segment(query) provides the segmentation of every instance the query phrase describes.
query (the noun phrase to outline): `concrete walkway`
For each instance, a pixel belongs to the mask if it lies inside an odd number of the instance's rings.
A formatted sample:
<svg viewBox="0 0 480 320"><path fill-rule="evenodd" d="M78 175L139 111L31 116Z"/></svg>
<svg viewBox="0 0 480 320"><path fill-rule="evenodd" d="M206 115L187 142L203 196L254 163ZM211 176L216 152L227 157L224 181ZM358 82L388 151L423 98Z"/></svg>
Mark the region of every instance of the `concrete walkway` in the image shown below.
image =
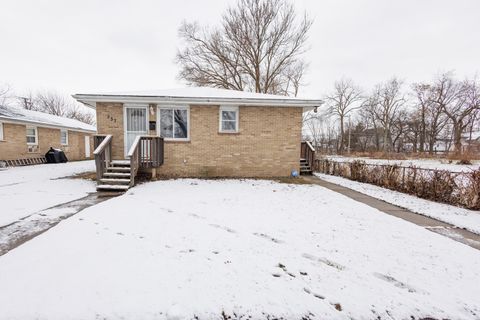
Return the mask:
<svg viewBox="0 0 480 320"><path fill-rule="evenodd" d="M0 227L0 256L5 254L26 242L47 231L62 221L69 218L87 208L122 194L123 193L100 193L96 192L82 198L56 205L32 214L5 226ZM56 210L60 210L60 214L53 214Z"/></svg>
<svg viewBox="0 0 480 320"><path fill-rule="evenodd" d="M346 196L352 199L367 205L385 213L405 220L423 227L428 230L442 235L472 247L476 249L480 250L480 235L471 232L441 221L415 213L406 209L386 202L361 193L345 187L328 182L314 176L304 176L305 180L313 184L316 184Z"/></svg>

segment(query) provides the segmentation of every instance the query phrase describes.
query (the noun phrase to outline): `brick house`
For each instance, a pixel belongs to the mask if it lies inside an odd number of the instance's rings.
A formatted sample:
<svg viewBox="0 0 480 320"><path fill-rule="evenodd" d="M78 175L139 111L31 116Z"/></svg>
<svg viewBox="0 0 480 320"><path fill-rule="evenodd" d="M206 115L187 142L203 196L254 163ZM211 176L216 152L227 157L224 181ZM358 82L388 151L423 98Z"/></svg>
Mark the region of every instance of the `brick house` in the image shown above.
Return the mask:
<svg viewBox="0 0 480 320"><path fill-rule="evenodd" d="M114 179L122 178L124 184L132 185L137 171L142 168L151 170L153 175L160 176L191 177L269 177L290 176L293 170L300 171L300 158L302 119L303 112L314 109L320 105L323 101L219 89L193 87L191 88L145 92L96 94L75 94L74 98L96 110L98 135L96 141L97 172L101 189L121 189L120 182Z"/></svg>
<svg viewBox="0 0 480 320"><path fill-rule="evenodd" d="M93 135L96 131L95 127L73 119L69 119L40 112L17 108L12 107L0 106L0 161L9 164L27 164L40 163L44 161L44 155L51 147L61 149L66 153L68 160L81 160L88 159L93 157Z"/></svg>

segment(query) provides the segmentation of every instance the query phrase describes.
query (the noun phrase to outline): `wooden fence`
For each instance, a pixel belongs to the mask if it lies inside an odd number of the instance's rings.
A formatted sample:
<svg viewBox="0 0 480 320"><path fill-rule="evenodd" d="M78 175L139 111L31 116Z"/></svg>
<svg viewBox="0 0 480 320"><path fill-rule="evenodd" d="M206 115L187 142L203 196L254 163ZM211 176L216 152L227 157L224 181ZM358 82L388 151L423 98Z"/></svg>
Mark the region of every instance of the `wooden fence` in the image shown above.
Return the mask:
<svg viewBox="0 0 480 320"><path fill-rule="evenodd" d="M314 170L321 173L343 177L355 181L373 184L382 187L397 191L415 195L421 198L463 207L475 210L480 210L480 170L474 170L463 172L453 172L445 170L426 169L413 166L408 167L395 165L367 164L363 161L355 161L349 162L333 161L325 159L316 159L315 163Z"/></svg>

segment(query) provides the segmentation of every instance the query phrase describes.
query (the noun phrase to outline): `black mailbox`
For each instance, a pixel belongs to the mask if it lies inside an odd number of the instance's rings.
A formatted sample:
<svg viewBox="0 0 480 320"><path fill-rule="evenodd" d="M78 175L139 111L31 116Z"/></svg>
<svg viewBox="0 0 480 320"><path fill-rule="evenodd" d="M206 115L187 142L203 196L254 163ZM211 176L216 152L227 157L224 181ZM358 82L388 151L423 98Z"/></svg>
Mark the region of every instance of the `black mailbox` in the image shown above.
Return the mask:
<svg viewBox="0 0 480 320"><path fill-rule="evenodd" d="M156 121L149 121L149 130L156 130Z"/></svg>

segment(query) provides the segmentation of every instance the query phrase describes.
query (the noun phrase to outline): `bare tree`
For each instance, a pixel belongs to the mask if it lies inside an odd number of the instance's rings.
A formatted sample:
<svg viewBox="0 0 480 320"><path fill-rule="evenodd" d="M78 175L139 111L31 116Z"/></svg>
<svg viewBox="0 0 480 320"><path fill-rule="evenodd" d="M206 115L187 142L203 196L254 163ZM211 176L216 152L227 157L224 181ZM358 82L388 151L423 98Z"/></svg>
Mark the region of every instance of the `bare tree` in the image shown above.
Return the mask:
<svg viewBox="0 0 480 320"><path fill-rule="evenodd" d="M419 151L421 152L425 151L425 145L428 141L428 150L430 154L433 154L435 145L442 130L444 129L447 122L445 118L444 106L452 102L455 95L452 87L447 84L444 77L444 80L437 80L434 84L422 83L413 84L413 89L416 99L415 106L417 109L416 114L420 120L419 133Z"/></svg>
<svg viewBox="0 0 480 320"><path fill-rule="evenodd" d="M372 111L383 128L383 151L390 152L393 146L391 131L392 125L396 120L405 104L406 100L404 95L401 90L402 88L402 82L395 77L384 83L377 85L371 97L367 100L367 104L373 104Z"/></svg>
<svg viewBox="0 0 480 320"><path fill-rule="evenodd" d="M196 23L190 23L184 22L179 29L179 36L185 41L185 47L178 51L176 60L180 67L179 78L185 80L191 85L216 87L220 88L251 91L263 93L284 94L295 95L298 91L306 66L302 59L302 55L306 49L307 34L313 22L304 14L302 18L298 18L293 5L284 0L238 0L236 7L230 7L222 17L220 27L211 29L202 28Z"/></svg>
<svg viewBox="0 0 480 320"><path fill-rule="evenodd" d="M35 97L34 101L36 110L55 115L59 116L66 117L70 111L73 107L73 102L69 101L62 95L56 93L52 91L46 91L44 92L38 93Z"/></svg>
<svg viewBox="0 0 480 320"><path fill-rule="evenodd" d="M8 104L8 99L9 101L11 89L9 85L3 85L1 86L0 87L0 106L4 106Z"/></svg>
<svg viewBox="0 0 480 320"><path fill-rule="evenodd" d="M461 141L463 132L466 130L471 120L471 116L475 115L475 111L480 108L479 84L476 78L459 82L454 79L452 71L439 75L435 80L434 85L435 95L433 101L450 120L452 127L452 133L454 149L455 153L462 153L462 148Z"/></svg>
<svg viewBox="0 0 480 320"><path fill-rule="evenodd" d="M94 113L85 111L85 107L82 106L77 104L74 104L67 113L66 116L68 118L75 119L82 122L93 125L97 122L96 121Z"/></svg>
<svg viewBox="0 0 480 320"><path fill-rule="evenodd" d="M24 96L17 96L18 104L24 109L42 112L54 115L78 120L85 123L91 124L95 124L95 118L94 114L86 110L85 107L77 103L69 97L60 94L53 91L45 91L34 94L30 93Z"/></svg>
<svg viewBox="0 0 480 320"><path fill-rule="evenodd" d="M28 92L28 94L16 97L20 106L25 109L29 110L33 110L36 111L37 107L37 106L34 102L35 97L34 96L32 92Z"/></svg>
<svg viewBox="0 0 480 320"><path fill-rule="evenodd" d="M431 104L431 87L429 84L421 83L416 83L411 86L416 99L415 108L416 106L416 112L412 116L418 120L417 128L420 130L415 134L418 136L419 144L419 151L423 152L425 148L426 139L427 135L427 111Z"/></svg>
<svg viewBox="0 0 480 320"><path fill-rule="evenodd" d="M360 89L349 79L342 79L334 83L334 91L326 96L325 98L329 113L333 115L339 119L340 127L340 138L339 151L340 153L344 151L345 143L345 133L344 126L345 118L353 111L361 107L362 93Z"/></svg>

